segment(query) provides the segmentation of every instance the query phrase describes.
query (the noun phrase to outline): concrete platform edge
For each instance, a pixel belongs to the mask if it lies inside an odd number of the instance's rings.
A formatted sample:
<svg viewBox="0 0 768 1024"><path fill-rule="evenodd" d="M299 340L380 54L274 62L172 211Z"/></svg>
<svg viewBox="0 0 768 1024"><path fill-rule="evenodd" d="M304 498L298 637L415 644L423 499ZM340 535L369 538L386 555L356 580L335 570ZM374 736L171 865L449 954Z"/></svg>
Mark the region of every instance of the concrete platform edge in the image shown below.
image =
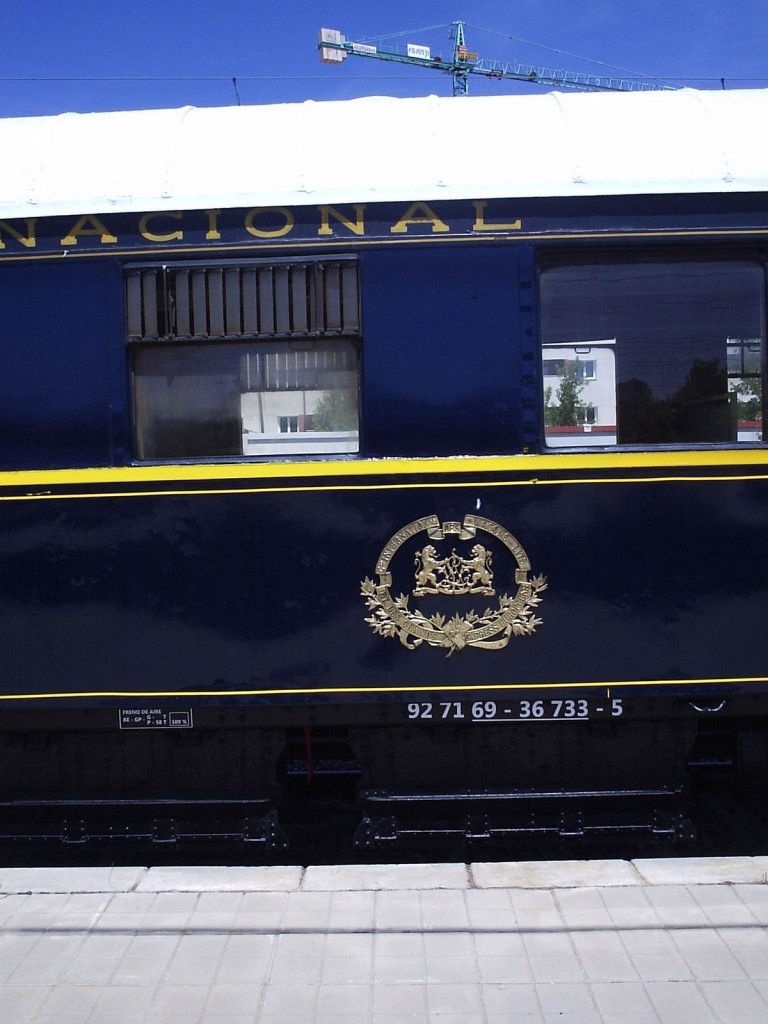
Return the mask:
<svg viewBox="0 0 768 1024"><path fill-rule="evenodd" d="M768 856L735 858L666 858L625 861L572 861L378 865L310 866L155 867L144 866L0 868L0 894L49 893L272 892L373 891L431 889L551 889L650 886L737 884L768 885Z"/></svg>

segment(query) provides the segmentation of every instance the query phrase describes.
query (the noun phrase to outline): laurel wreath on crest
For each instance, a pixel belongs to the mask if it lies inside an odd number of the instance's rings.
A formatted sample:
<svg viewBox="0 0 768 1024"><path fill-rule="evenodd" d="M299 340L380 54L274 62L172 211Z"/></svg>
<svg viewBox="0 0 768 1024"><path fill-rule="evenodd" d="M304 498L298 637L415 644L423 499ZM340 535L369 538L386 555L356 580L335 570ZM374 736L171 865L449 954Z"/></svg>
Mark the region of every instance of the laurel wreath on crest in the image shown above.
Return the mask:
<svg viewBox="0 0 768 1024"><path fill-rule="evenodd" d="M506 647L511 637L531 635L543 621L535 615L534 609L541 603L540 593L547 589L546 577L539 575L522 584L516 596L500 595L497 609L486 609L481 615L471 610L464 617L457 614L449 619L439 613L428 617L417 609L408 609L409 597L401 593L398 597L387 600L387 592L367 577L361 584L361 592L367 607L372 613L365 621L378 635L397 638L407 649L414 649L424 642L432 646L448 648L448 656L470 645L490 649Z"/></svg>

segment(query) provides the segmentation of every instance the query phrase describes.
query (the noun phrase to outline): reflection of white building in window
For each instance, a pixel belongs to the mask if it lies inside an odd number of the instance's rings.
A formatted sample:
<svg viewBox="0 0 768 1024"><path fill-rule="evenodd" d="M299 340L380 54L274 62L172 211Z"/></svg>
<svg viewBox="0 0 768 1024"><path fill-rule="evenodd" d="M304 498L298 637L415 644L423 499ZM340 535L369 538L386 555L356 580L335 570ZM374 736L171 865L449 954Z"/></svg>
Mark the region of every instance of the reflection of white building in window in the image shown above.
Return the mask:
<svg viewBox="0 0 768 1024"><path fill-rule="evenodd" d="M544 344L542 348L542 371L544 394L548 392L548 409L558 405L558 392L565 373L576 364L583 387L578 396L577 414L578 424L548 424L544 427L547 444L554 447L572 447L588 445L611 445L617 443L617 423L615 338L588 342Z"/></svg>
<svg viewBox="0 0 768 1024"><path fill-rule="evenodd" d="M758 337L743 338L727 337L727 360L728 388L732 403L736 403L737 431L737 441L742 442L760 442L763 438L762 400L763 396L762 379L762 339Z"/></svg>
<svg viewBox="0 0 768 1024"><path fill-rule="evenodd" d="M359 447L358 430L343 430L323 431L313 430L313 416L320 402L327 393L315 390L269 391L247 392L240 396L243 437L243 454L248 455L289 455L357 452ZM349 382L351 401L356 401L355 380Z"/></svg>

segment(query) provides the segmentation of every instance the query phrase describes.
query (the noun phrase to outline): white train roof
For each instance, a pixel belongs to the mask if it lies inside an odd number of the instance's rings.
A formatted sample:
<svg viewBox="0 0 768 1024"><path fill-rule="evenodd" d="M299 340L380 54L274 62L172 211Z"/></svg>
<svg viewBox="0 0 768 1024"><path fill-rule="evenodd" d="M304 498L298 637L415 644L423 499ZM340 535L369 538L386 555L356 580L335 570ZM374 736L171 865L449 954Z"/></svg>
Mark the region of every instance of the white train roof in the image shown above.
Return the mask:
<svg viewBox="0 0 768 1024"><path fill-rule="evenodd" d="M78 114L0 120L0 218L234 207L282 206L441 199L762 191L768 189L768 90L704 91L684 90L638 93L559 93L519 96L402 99L374 97L345 101Z"/></svg>

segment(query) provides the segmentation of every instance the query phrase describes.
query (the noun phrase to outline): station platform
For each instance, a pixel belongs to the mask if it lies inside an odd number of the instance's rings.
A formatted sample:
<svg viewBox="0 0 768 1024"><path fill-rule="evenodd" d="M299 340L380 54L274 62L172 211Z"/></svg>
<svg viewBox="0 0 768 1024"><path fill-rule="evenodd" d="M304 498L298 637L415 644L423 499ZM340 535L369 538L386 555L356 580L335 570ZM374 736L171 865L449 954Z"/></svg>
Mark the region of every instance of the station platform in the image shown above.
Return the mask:
<svg viewBox="0 0 768 1024"><path fill-rule="evenodd" d="M766 1024L768 1020L768 856L756 858L308 867L0 868L0 1022L11 1024L407 1024Z"/></svg>

